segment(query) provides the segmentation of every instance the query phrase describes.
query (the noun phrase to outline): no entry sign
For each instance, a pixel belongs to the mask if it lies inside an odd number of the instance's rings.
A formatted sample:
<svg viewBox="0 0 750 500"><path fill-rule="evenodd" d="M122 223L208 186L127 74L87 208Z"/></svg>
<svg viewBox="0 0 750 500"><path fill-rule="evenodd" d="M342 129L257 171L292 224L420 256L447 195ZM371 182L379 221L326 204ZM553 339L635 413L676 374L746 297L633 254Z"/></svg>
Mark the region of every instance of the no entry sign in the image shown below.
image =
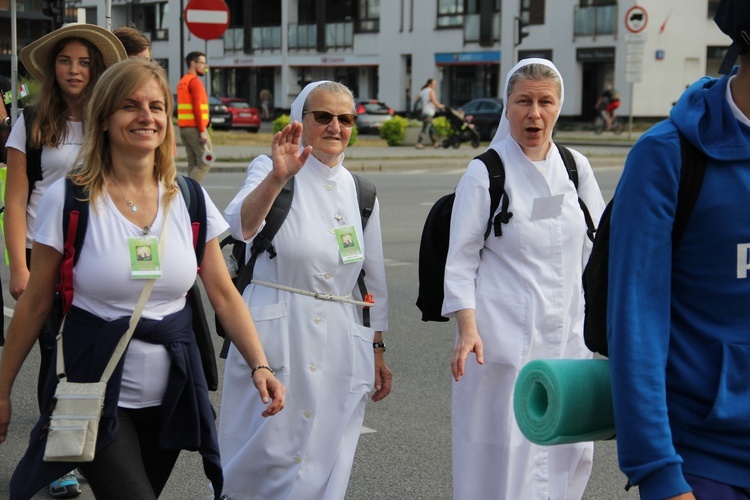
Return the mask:
<svg viewBox="0 0 750 500"><path fill-rule="evenodd" d="M191 33L197 37L206 40L211 40L221 37L225 32L229 24L229 9L224 0L190 0L185 9L184 16L186 25Z"/></svg>

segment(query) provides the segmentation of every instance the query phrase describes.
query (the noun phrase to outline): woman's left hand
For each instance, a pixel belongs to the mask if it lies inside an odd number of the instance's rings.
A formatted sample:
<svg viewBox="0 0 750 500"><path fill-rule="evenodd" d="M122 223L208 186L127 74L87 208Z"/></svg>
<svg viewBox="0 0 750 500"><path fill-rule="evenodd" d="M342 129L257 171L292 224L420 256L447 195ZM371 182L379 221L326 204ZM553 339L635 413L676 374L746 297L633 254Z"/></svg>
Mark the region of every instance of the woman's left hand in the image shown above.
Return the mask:
<svg viewBox="0 0 750 500"><path fill-rule="evenodd" d="M270 403L262 414L263 417L271 416L276 414L284 408L285 404L285 394L286 390L284 386L275 376L270 370L262 369L257 371L252 375L253 382L264 404Z"/></svg>
<svg viewBox="0 0 750 500"><path fill-rule="evenodd" d="M384 352L380 349L375 349L375 391L370 398L375 402L382 400L390 393L392 382L392 374L385 360Z"/></svg>

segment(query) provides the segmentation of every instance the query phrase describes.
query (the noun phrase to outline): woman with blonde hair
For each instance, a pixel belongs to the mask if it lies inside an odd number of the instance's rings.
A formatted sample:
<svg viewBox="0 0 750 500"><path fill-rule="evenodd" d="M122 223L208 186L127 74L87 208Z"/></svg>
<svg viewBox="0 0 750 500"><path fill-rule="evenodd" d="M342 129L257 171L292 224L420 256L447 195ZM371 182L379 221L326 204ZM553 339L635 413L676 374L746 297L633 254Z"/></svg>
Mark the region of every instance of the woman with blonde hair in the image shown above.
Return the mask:
<svg viewBox="0 0 750 500"><path fill-rule="evenodd" d="M191 220L184 197L180 196L172 148L174 133L171 118L173 99L164 71L157 63L131 58L112 67L102 77L95 90L87 116L88 128L81 154L82 166L51 186L40 204L29 285L20 299L9 328L9 337L0 360L0 443L4 440L10 419L10 394L13 382L34 341L42 319L49 312L63 255L63 211L67 183L72 183L89 205L87 235L73 271L74 298L62 333L67 379L77 382L97 381L126 328L145 283L135 271L136 243L147 244L158 256L162 266L127 350L108 382L94 461L80 464L42 461L56 375L50 370L45 389L45 412L33 430L30 445L11 479L11 498L29 498L51 477L77 464L97 498L158 498L182 449L198 450L217 499L221 496L223 482L214 417L192 328L192 313L185 297L198 273L212 305L243 360L251 367L261 416L274 415L284 407L285 389L269 367L251 316L230 279L217 238L228 226L205 192L206 224L205 250L201 263L196 261Z"/></svg>
<svg viewBox="0 0 750 500"><path fill-rule="evenodd" d="M39 201L48 187L66 174L73 165L81 144L85 125L85 111L95 84L107 67L126 57L125 49L117 38L107 30L96 25L74 23L54 31L24 47L21 53L21 60L28 73L42 84L36 101L26 108L13 127L7 143L8 148L5 229L5 239L9 260L10 276L9 291L14 299L18 300L28 284L33 233ZM39 339L40 359L37 395L40 405L45 376L49 368L53 349L58 314L53 313L49 321L44 324ZM54 497L77 496L81 491L76 474L68 474L51 483L49 493Z"/></svg>

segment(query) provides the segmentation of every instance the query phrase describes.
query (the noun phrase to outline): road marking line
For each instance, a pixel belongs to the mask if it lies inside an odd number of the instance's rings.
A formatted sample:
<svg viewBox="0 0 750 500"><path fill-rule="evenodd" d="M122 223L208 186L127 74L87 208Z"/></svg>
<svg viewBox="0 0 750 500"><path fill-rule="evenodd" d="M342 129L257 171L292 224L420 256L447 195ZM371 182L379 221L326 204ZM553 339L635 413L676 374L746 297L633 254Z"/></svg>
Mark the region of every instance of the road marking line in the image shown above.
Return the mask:
<svg viewBox="0 0 750 500"><path fill-rule="evenodd" d="M361 434L377 433L375 432L378 432L374 429L369 428L364 426L362 426L361 430Z"/></svg>

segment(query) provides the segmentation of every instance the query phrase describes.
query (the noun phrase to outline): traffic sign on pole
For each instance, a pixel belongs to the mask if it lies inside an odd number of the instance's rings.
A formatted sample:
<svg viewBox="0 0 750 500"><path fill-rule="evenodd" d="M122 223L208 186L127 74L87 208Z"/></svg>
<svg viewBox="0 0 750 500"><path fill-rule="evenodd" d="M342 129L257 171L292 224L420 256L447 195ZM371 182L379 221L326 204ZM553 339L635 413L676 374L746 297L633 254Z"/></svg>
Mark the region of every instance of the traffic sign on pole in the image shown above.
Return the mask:
<svg viewBox="0 0 750 500"><path fill-rule="evenodd" d="M204 40L210 40L218 38L224 34L229 24L229 9L224 0L190 0L185 8L184 15L185 23L188 28L195 36Z"/></svg>
<svg viewBox="0 0 750 500"><path fill-rule="evenodd" d="M625 28L632 33L639 33L645 29L648 21L648 16L646 10L642 7L636 5L627 10L625 17Z"/></svg>

